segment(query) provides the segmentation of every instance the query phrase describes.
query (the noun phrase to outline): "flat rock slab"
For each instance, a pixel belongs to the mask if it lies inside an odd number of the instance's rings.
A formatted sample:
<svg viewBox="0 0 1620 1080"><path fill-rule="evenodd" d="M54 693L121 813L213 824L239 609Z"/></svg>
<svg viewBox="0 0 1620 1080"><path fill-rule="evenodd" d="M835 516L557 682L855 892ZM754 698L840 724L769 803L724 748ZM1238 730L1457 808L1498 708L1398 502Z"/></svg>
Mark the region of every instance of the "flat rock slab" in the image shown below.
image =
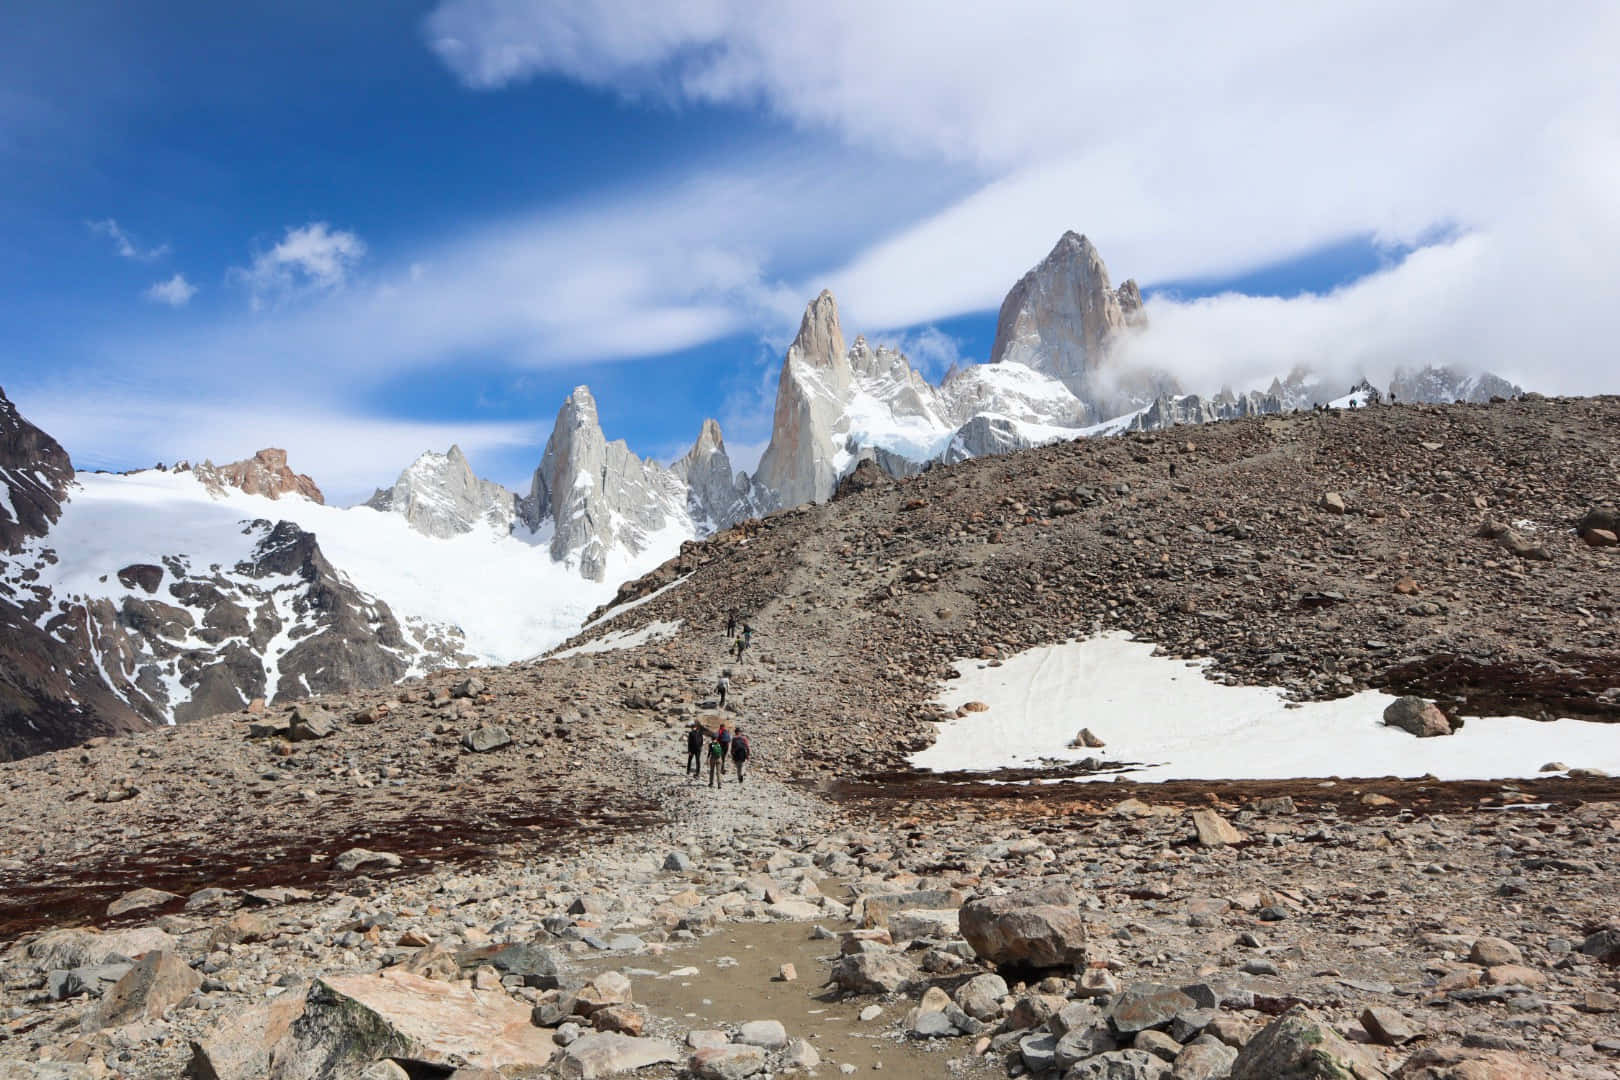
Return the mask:
<svg viewBox="0 0 1620 1080"><path fill-rule="evenodd" d="M533 1026L530 1009L501 990L478 991L466 984L437 981L396 969L374 974L325 977L311 987L304 1010L274 1054L273 1080L314 1080L344 1068L392 1056L444 1069L517 1067L538 1069L549 1063L555 1050L550 1030Z"/></svg>
<svg viewBox="0 0 1620 1080"><path fill-rule="evenodd" d="M659 1064L680 1062L681 1058L678 1048L672 1043L662 1039L634 1037L615 1033L599 1033L580 1037L567 1048L557 1067L557 1074L567 1080L588 1080L620 1074Z"/></svg>
<svg viewBox="0 0 1620 1080"><path fill-rule="evenodd" d="M161 930L150 927L102 933L92 929L68 929L49 931L27 945L26 956L39 967L47 970L102 966L111 963L132 961L146 952L172 950L176 947L175 939Z"/></svg>
<svg viewBox="0 0 1620 1080"><path fill-rule="evenodd" d="M739 1080L764 1070L766 1060L765 1050L756 1046L740 1044L699 1050L689 1060L689 1070L702 1080Z"/></svg>
<svg viewBox="0 0 1620 1080"><path fill-rule="evenodd" d="M402 859L397 855L391 853L379 852L361 848L352 848L338 855L332 864L335 870L346 873L365 867L383 869L402 866Z"/></svg>
<svg viewBox="0 0 1620 1080"><path fill-rule="evenodd" d="M173 893L151 888L138 888L122 895L108 906L106 915L110 918L119 916L134 911L162 907L172 902L180 901L181 897Z"/></svg>

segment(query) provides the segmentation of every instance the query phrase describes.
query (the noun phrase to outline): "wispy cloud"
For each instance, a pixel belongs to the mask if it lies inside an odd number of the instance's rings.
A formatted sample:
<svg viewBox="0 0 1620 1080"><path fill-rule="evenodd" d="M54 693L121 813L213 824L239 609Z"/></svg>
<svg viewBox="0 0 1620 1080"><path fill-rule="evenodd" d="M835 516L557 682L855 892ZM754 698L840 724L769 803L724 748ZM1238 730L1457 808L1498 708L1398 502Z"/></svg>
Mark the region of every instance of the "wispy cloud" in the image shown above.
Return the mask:
<svg viewBox="0 0 1620 1080"><path fill-rule="evenodd" d="M150 300L177 308L186 306L197 292L197 287L188 281L183 274L178 272L169 279L155 283L146 290L144 295Z"/></svg>
<svg viewBox="0 0 1620 1080"><path fill-rule="evenodd" d="M1521 335L1569 345L1541 362L1559 384L1614 386L1603 352L1620 254L1607 233L1620 109L1620 7L1596 1L1560 5L1543 19L1516 8L1440 0L1380 0L1355 6L1179 3L1111 8L1038 0L1004 3L832 0L809 7L722 0L646 9L632 0L602 0L558 7L513 0L443 0L425 23L428 43L465 86L487 91L539 76L563 77L636 99L764 108L799 129L826 132L878 160L909 155L950 173L982 175L976 190L948 206L895 215L892 226L800 291L831 284L852 328L921 326L958 313L993 310L1009 287L1069 227L1089 233L1119 279L1182 280L1233 274L1357 234L1407 246L1431 242L1435 226L1454 222L1500 259L1470 264L1455 239L1401 265L1400 278L1436 301L1399 319L1412 345L1503 367L1523 360ZM1511 305L1523 334L1484 336L1445 320L1490 315L1444 301L1471 287L1505 299L1515 278L1556 276L1564 291ZM1386 329L1349 320L1381 317L1363 294L1347 290L1280 310L1331 311L1340 352ZM1588 242L1537 243L1535 235L1583 236ZM1510 268L1509 251L1541 260ZM927 48L916 47L918 25L928 26Z"/></svg>
<svg viewBox="0 0 1620 1080"><path fill-rule="evenodd" d="M170 249L167 244L161 244L148 248L141 247L131 235L112 218L86 222L86 226L92 234L105 237L112 241L115 252L121 257L141 261L153 261L167 255Z"/></svg>
<svg viewBox="0 0 1620 1080"><path fill-rule="evenodd" d="M290 466L315 478L332 503L345 504L367 498L376 487L388 484L423 451L459 444L482 474L517 482L533 468L548 425L522 422L428 422L387 418L344 409L340 403L318 404L279 397L248 401L241 395L182 400L146 387L96 383L68 390L23 388L17 395L31 420L67 447L78 469L126 468L209 458L219 463L244 458L267 446L287 449ZM506 457L514 458L508 468L500 466Z"/></svg>
<svg viewBox="0 0 1620 1080"><path fill-rule="evenodd" d="M233 268L229 275L249 288L255 309L300 294L333 290L343 285L368 250L364 241L354 232L332 228L327 222L312 222L305 225L287 228L283 237L275 246L256 255L250 266Z"/></svg>

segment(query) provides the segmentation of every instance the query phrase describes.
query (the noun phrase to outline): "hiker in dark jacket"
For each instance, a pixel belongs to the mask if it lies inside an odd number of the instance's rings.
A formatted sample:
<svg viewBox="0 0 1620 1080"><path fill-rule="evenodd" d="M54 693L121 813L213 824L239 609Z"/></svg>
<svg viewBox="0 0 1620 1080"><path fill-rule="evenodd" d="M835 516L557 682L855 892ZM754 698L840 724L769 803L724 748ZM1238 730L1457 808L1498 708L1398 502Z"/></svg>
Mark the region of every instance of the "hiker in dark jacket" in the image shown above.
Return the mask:
<svg viewBox="0 0 1620 1080"><path fill-rule="evenodd" d="M731 757L736 769L737 781L740 785L743 781L744 765L750 756L749 741L738 726L731 740Z"/></svg>
<svg viewBox="0 0 1620 1080"><path fill-rule="evenodd" d="M687 753L686 772L695 779L701 777L702 761L702 754L705 738L707 733L700 722L694 720L687 734Z"/></svg>
<svg viewBox="0 0 1620 1080"><path fill-rule="evenodd" d="M738 623L738 612L734 609L729 613L726 625L726 631L728 639L735 637Z"/></svg>

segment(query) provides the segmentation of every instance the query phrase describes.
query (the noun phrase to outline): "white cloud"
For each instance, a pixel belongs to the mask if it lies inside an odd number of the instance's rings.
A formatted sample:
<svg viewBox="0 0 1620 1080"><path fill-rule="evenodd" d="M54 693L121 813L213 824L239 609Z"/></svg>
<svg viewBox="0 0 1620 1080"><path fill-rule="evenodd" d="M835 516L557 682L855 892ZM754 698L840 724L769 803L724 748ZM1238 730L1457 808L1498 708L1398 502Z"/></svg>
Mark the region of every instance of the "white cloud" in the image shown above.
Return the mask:
<svg viewBox="0 0 1620 1080"><path fill-rule="evenodd" d="M86 226L92 234L106 237L112 240L116 252L119 256L140 261L153 261L167 254L170 249L166 243L149 248L142 248L112 217L100 220L86 222Z"/></svg>
<svg viewBox="0 0 1620 1080"><path fill-rule="evenodd" d="M914 329L896 336L882 334L868 335L874 343L891 345L907 356L912 365L934 380L941 378L952 366L976 358L965 358L961 351L961 341L931 325ZM988 357L977 357L981 362Z"/></svg>
<svg viewBox="0 0 1620 1080"><path fill-rule="evenodd" d="M198 290L196 286L190 283L182 273L177 273L170 278L152 285L144 292L147 299L177 308L187 305Z"/></svg>
<svg viewBox="0 0 1620 1080"><path fill-rule="evenodd" d="M388 485L424 450L460 445L480 474L517 483L534 467L549 424L429 422L391 419L288 400L249 400L241 396L180 400L143 386L101 384L64 389L24 387L18 395L30 419L67 448L77 469L121 468L210 459L218 463L240 460L267 446L287 449L291 468L314 478L331 504L346 505L369 497L376 487ZM500 465L509 456L515 459L508 468Z"/></svg>
<svg viewBox="0 0 1620 1080"><path fill-rule="evenodd" d="M551 6L516 0L443 0L425 24L429 44L467 86L488 89L547 74L614 90L632 99L747 107L759 104L798 129L831 133L875 161L907 155L959 176L981 178L976 190L944 209L902 213L836 270L802 282L802 297L830 283L852 327L912 327L964 312L993 310L1012 283L1069 227L1090 234L1119 278L1159 281L1229 275L1358 234L1409 244L1450 225L1477 238L1481 262L1449 256L1411 260L1398 278L1432 301L1397 318L1354 290L1275 309L1297 326L1331 316L1340 357L1401 328L1409 350L1468 357L1505 368L1523 360L1524 338L1564 344L1555 355L1542 350L1543 382L1582 386L1609 373L1601 353L1620 257L1616 245L1581 241L1613 205L1612 165L1620 123L1620 6L1589 0L1540 9L1452 0L1378 0L1352 5L1154 3L1110 6L1031 0L998 4L841 0L802 6L727 0L651 7L626 0ZM1270 320L1256 322L1228 350L1233 365L1260 353L1299 351ZM1516 332L1486 335L1445 320L1470 317L1501 321L1459 293L1510 301ZM1559 280L1559 295L1523 297L1527 279ZM1209 318L1232 303L1192 309Z"/></svg>
<svg viewBox="0 0 1620 1080"><path fill-rule="evenodd" d="M282 240L269 250L256 255L248 268L233 268L232 277L245 283L251 291L255 306L300 292L333 290L342 285L367 251L365 243L353 232L331 228L327 222L312 222L302 226L288 227Z"/></svg>

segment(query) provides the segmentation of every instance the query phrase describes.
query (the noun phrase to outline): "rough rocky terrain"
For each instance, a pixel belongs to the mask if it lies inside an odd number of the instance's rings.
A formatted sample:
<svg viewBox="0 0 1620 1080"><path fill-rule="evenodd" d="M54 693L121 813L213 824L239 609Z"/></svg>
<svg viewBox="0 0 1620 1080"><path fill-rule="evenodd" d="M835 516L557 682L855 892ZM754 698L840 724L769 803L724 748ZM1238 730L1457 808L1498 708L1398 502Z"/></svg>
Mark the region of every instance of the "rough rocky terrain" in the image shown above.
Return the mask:
<svg viewBox="0 0 1620 1080"><path fill-rule="evenodd" d="M1303 698L1383 685L1470 710L1615 718L1620 699L1613 592L1612 483L1620 457L1620 400L1594 399L1316 413L1058 446L892 480L873 467L856 471L835 500L726 530L636 584L573 645L636 644L206 720L0 765L0 1055L15 1076L429 1076L472 1064L561 1076L597 1075L600 1060L652 1060L642 1075L736 1076L879 1065L902 1076L1022 1072L1085 1077L1213 1076L1612 1077L1620 1066L1615 857L1620 846L1620 784L1597 775L1461 784L1391 778L1225 783L1010 785L905 772L904 751L929 740L948 660L995 657L1100 628L1130 630L1178 655L1212 657L1217 678L1285 684ZM756 752L747 784L713 791L681 775L684 727L740 720ZM758 630L722 714L707 694L726 665L725 615L735 607ZM775 982L735 951L790 947L795 977ZM1298 1064L1318 1049L1338 1072Z"/></svg>

